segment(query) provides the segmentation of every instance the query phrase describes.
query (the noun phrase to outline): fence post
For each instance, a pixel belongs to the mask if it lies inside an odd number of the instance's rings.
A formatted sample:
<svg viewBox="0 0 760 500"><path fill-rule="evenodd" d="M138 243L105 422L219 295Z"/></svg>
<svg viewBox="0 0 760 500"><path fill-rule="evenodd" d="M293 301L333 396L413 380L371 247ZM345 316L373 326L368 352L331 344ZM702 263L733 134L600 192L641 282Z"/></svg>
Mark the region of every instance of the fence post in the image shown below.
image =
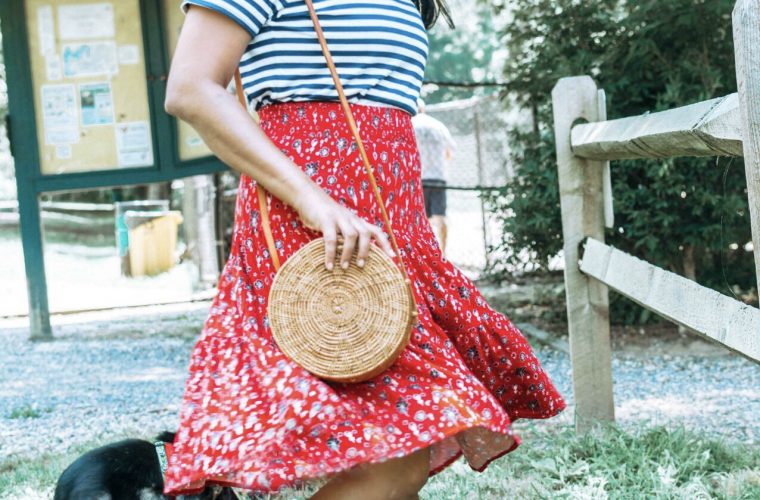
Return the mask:
<svg viewBox="0 0 760 500"><path fill-rule="evenodd" d="M575 156L571 149L571 129L575 121L582 119L592 122L598 121L600 114L596 84L589 76L561 78L552 92L564 246L566 295L574 396L576 431L583 432L590 430L598 423L614 420L608 302L608 289L603 284L582 274L579 268L579 244L588 236L604 242L603 162L584 160Z"/></svg>
<svg viewBox="0 0 760 500"><path fill-rule="evenodd" d="M744 160L747 181L756 274L758 287L760 288L760 3L756 0L739 0L735 6L732 17L738 91L740 103L740 114L742 121Z"/></svg>
<svg viewBox="0 0 760 500"><path fill-rule="evenodd" d="M481 123L478 108L478 103L474 107L473 117L474 121L474 129L476 144L476 158L478 169L478 187L480 188L484 185L482 149L481 130ZM481 214L481 221L483 229L483 246L485 259L485 268L488 269L490 265L488 246L488 228L487 226L485 200L481 193L478 197L480 202Z"/></svg>

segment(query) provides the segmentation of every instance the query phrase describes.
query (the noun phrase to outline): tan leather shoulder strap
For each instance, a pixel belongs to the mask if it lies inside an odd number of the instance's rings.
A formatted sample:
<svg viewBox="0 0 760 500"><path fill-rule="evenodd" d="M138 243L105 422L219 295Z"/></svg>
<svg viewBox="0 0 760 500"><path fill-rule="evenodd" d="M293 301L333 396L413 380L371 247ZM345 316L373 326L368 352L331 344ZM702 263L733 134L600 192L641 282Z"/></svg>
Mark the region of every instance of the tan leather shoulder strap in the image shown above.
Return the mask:
<svg viewBox="0 0 760 500"><path fill-rule="evenodd" d="M308 9L324 56L333 80L345 115L354 138L356 142L375 196L392 245L397 257L397 263L408 282L409 280L387 213L374 176L372 168L361 138L349 104L344 92L343 87L320 25L312 0L305 0Z"/></svg>

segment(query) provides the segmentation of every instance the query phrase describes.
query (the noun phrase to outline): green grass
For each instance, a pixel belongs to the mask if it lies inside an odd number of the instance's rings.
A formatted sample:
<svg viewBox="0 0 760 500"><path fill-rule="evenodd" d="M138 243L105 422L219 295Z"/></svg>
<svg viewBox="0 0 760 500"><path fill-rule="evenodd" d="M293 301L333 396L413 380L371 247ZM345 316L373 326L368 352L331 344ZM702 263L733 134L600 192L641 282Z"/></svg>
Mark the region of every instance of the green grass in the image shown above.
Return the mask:
<svg viewBox="0 0 760 500"><path fill-rule="evenodd" d="M44 413L48 413L53 410L50 408L46 408L40 409L32 405L25 405L20 407L14 408L7 416L7 418L12 419L33 419L41 417Z"/></svg>
<svg viewBox="0 0 760 500"><path fill-rule="evenodd" d="M594 435L579 437L572 430L539 423L520 425L524 443L517 451L492 463L483 474L475 473L461 460L430 480L421 495L422 500L543 499L753 499L760 498L760 448L724 442L680 429L670 430L660 427L644 428L634 434L612 426ZM67 454L20 460L8 459L0 464L0 499L23 498L31 500L50 498L56 477L79 453L98 444L93 443L88 446L81 446ZM285 499L306 499L309 492L291 493L270 498Z"/></svg>
<svg viewBox="0 0 760 500"><path fill-rule="evenodd" d="M77 448L66 454L54 455L44 455L34 459L19 459L9 458L0 462L0 499L7 500L15 499L40 500L52 498L56 480L65 467L89 447L84 446Z"/></svg>
<svg viewBox="0 0 760 500"><path fill-rule="evenodd" d="M514 498L521 499L710 499L760 499L760 449L700 436L682 429L668 430L662 427L645 428L635 433L626 432L617 427L609 427L594 435L579 437L570 429L553 429L539 423L529 425L521 434L524 439L523 445L513 453L495 462L482 474L472 473L464 463L459 462L430 481L423 492L423 498L431 500L439 498L484 499Z"/></svg>

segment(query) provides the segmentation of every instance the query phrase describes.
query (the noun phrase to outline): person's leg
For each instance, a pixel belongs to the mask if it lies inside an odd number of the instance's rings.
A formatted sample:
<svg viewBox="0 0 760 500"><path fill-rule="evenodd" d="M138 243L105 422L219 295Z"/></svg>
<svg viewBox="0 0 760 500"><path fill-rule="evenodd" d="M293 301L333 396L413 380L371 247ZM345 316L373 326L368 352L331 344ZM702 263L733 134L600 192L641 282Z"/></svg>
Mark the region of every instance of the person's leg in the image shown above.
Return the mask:
<svg viewBox="0 0 760 500"><path fill-rule="evenodd" d="M447 201L446 182L441 180L427 180L428 186L424 191L426 206L426 214L441 249L443 255L445 256L447 231L445 217L447 205Z"/></svg>
<svg viewBox="0 0 760 500"><path fill-rule="evenodd" d="M417 494L425 484L429 475L430 449L426 448L404 457L393 459L377 464L361 465L341 473L331 478L310 500L413 500L418 498Z"/></svg>
<svg viewBox="0 0 760 500"><path fill-rule="evenodd" d="M447 231L446 217L445 215L441 215L441 245L442 253L444 256L446 251Z"/></svg>
<svg viewBox="0 0 760 500"><path fill-rule="evenodd" d="M447 237L447 227L446 223L447 203L447 197L446 182L442 180L440 194L439 205L437 213L440 219L440 238L442 253L445 256Z"/></svg>
<svg viewBox="0 0 760 500"><path fill-rule="evenodd" d="M433 231L437 239L443 254L445 255L446 239L446 230L445 217L441 215L432 215L428 218L433 229Z"/></svg>

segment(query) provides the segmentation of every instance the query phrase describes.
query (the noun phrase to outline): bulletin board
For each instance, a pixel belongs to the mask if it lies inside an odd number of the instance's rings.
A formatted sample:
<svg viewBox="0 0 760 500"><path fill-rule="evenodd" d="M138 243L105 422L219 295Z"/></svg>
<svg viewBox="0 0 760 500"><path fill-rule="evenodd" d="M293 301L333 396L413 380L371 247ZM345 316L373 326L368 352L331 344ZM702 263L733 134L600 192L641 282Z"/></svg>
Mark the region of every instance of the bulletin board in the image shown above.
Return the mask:
<svg viewBox="0 0 760 500"><path fill-rule="evenodd" d="M200 136L190 125L183 121L177 120L177 143L179 159L185 161L210 156L213 154L202 140ZM184 19L184 14L180 8L180 3L176 0L161 0L161 4L163 15L164 32L166 38L165 42L168 49L170 59L172 58L179 39L179 35Z"/></svg>
<svg viewBox="0 0 760 500"><path fill-rule="evenodd" d="M23 249L30 309L30 329L32 338L50 338L52 334L47 295L40 199L43 193L165 182L180 178L223 171L227 168L206 149L192 129L182 125L164 112L169 57L176 43L182 17L177 0L0 0L0 16L8 95L8 113L5 118L15 167Z"/></svg>
<svg viewBox="0 0 760 500"><path fill-rule="evenodd" d="M32 78L41 174L46 175L154 166L155 160L144 55L143 33L139 0L25 0L30 63Z"/></svg>

